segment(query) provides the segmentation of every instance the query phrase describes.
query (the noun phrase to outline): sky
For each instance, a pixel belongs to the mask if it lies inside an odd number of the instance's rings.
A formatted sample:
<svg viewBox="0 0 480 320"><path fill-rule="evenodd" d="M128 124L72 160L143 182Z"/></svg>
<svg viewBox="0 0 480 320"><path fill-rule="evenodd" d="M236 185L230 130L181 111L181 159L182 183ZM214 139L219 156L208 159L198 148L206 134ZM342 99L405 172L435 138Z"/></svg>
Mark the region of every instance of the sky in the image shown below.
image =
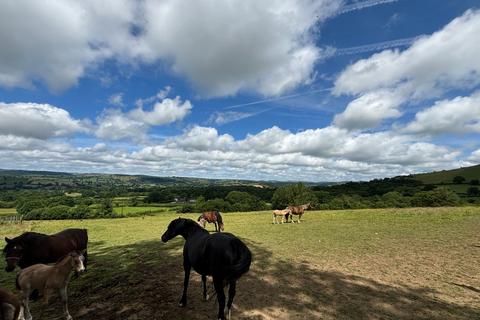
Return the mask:
<svg viewBox="0 0 480 320"><path fill-rule="evenodd" d="M480 0L317 0L231 0L227 1L123 0L54 0L43 2L32 0L5 0L0 2L0 168L8 169L135 174L233 179L300 181L355 181L462 167L480 164Z"/></svg>

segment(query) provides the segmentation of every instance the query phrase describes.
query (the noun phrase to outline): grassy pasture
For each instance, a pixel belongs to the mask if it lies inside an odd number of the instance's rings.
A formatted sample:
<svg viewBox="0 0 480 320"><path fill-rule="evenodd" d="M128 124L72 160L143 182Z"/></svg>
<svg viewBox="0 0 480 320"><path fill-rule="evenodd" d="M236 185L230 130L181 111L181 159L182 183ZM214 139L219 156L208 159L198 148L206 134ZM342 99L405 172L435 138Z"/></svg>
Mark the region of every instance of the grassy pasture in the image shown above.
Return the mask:
<svg viewBox="0 0 480 320"><path fill-rule="evenodd" d="M254 253L254 261L250 272L239 281L233 316L237 319L455 319L480 319L480 208L397 209L326 211L307 212L301 224L272 225L270 212L240 213L224 213L225 229L243 238ZM67 227L88 228L90 238L89 271L70 284L70 310L75 319L211 319L216 315L216 301L201 302L200 276L192 272L187 308L176 307L181 294L183 274L181 254L183 239L175 239L164 245L159 239L170 220L178 216L171 212L143 218L136 218L72 221L33 221L18 225L0 225L0 235L14 236L26 231L52 233ZM0 271L0 286L13 289L15 275ZM48 319L62 319L61 307L58 302L48 308ZM38 313L40 301L33 304L34 317ZM196 219L197 214L181 215Z"/></svg>
<svg viewBox="0 0 480 320"><path fill-rule="evenodd" d="M16 215L17 213L16 208L0 208L0 217L5 216L9 216Z"/></svg>

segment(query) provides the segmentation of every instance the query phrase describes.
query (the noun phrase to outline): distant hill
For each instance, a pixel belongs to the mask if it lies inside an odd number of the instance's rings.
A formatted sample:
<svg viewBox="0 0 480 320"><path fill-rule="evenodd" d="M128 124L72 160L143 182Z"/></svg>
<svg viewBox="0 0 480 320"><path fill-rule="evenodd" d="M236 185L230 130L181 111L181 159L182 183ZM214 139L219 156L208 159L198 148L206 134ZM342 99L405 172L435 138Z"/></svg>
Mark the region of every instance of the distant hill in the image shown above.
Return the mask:
<svg viewBox="0 0 480 320"><path fill-rule="evenodd" d="M476 165L474 166L461 168L450 170L446 170L428 173L411 175L408 177L414 180L420 181L424 184L453 184L453 178L457 176L461 176L465 178L467 183L472 180L476 179L480 179L480 165Z"/></svg>
<svg viewBox="0 0 480 320"><path fill-rule="evenodd" d="M162 177L142 175L105 174L93 173L75 173L40 171L14 170L8 170L0 169L0 189L56 189L60 188L64 189L83 188L104 188L119 187L134 188L157 187L196 187L219 186L248 186L262 188L277 187L295 182L265 181L227 179L213 179L182 177ZM307 181L306 185L330 185L335 183L328 182L308 183Z"/></svg>

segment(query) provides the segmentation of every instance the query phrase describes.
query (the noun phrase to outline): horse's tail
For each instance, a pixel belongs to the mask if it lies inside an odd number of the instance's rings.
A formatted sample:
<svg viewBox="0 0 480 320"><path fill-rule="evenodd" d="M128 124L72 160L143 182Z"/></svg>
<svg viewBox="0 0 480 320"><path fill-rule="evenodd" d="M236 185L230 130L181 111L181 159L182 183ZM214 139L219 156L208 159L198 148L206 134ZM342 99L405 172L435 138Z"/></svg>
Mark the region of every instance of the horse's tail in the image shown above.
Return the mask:
<svg viewBox="0 0 480 320"><path fill-rule="evenodd" d="M216 211L216 215L217 221L221 230L223 231L224 230L224 226L223 219L219 211Z"/></svg>
<svg viewBox="0 0 480 320"><path fill-rule="evenodd" d="M230 274L227 276L232 280L236 280L241 277L244 273L248 272L252 261L252 256L251 252L245 244L240 240L236 238L233 242L236 248L237 254L237 261L229 268Z"/></svg>

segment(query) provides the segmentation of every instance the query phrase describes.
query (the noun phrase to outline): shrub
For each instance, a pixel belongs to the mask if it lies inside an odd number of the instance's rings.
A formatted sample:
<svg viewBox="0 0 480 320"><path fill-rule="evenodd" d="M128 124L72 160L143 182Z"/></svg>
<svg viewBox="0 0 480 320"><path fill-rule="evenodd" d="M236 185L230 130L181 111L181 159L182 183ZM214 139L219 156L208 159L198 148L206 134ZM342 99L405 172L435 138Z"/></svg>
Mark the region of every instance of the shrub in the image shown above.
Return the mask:
<svg viewBox="0 0 480 320"><path fill-rule="evenodd" d="M300 205L308 203L311 203L312 206L315 206L317 202L317 198L312 190L301 183L292 185L284 186L277 189L274 193L272 197L272 207L275 209L282 209L290 205Z"/></svg>
<svg viewBox="0 0 480 320"><path fill-rule="evenodd" d="M438 188L433 191L424 191L416 193L412 198L412 205L422 207L429 207L452 206L458 205L462 202L459 197L456 193L451 190L447 188Z"/></svg>

